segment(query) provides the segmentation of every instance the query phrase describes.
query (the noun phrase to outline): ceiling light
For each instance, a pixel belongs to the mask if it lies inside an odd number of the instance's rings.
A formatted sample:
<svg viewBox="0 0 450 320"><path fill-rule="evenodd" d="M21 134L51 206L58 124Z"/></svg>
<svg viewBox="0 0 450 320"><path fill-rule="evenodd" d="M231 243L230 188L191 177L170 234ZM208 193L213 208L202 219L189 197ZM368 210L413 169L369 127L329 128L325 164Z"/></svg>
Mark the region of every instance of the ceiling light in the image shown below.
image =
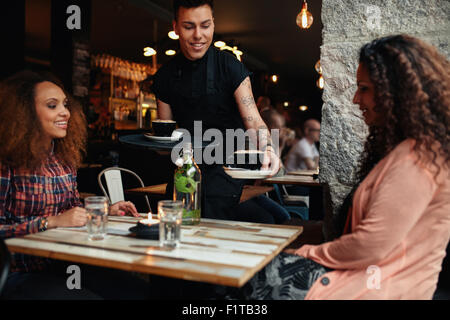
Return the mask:
<svg viewBox="0 0 450 320"><path fill-rule="evenodd" d="M319 72L317 73L322 74L322 69L320 60L319 59L316 63L314 69L315 67L316 72Z"/></svg>
<svg viewBox="0 0 450 320"><path fill-rule="evenodd" d="M242 51L238 50L238 48L236 46L232 47L225 45L220 47L220 50L228 50L232 52L236 56L239 61L241 61L241 56L243 53Z"/></svg>
<svg viewBox="0 0 450 320"><path fill-rule="evenodd" d="M171 56L176 54L176 51L174 50L167 50L165 53L166 55Z"/></svg>
<svg viewBox="0 0 450 320"><path fill-rule="evenodd" d="M305 105L301 105L303 106L299 106L299 110L304 112L304 111L308 110L308 107Z"/></svg>
<svg viewBox="0 0 450 320"><path fill-rule="evenodd" d="M278 76L276 75L272 75L271 78L272 82L276 83L278 80Z"/></svg>
<svg viewBox="0 0 450 320"><path fill-rule="evenodd" d="M179 38L179 36L174 32L176 31L170 31L168 34L169 38L174 40L178 40Z"/></svg>
<svg viewBox="0 0 450 320"><path fill-rule="evenodd" d="M307 9L307 5L306 0L303 1L302 9L299 14L298 14L296 19L296 23L299 27L303 29L307 29L312 25L313 21L313 17L309 11Z"/></svg>
<svg viewBox="0 0 450 320"><path fill-rule="evenodd" d="M150 47L146 47L145 49L144 47L144 56L151 56L156 54L156 50Z"/></svg>
<svg viewBox="0 0 450 320"><path fill-rule="evenodd" d="M284 102L284 107L288 107L289 106L289 102Z"/></svg>
<svg viewBox="0 0 450 320"><path fill-rule="evenodd" d="M226 44L224 41L216 41L214 44L214 46L218 47L216 48L221 48L227 45Z"/></svg>
<svg viewBox="0 0 450 320"><path fill-rule="evenodd" d="M319 79L316 81L316 85L321 89L325 88L324 87L324 80L322 74Z"/></svg>

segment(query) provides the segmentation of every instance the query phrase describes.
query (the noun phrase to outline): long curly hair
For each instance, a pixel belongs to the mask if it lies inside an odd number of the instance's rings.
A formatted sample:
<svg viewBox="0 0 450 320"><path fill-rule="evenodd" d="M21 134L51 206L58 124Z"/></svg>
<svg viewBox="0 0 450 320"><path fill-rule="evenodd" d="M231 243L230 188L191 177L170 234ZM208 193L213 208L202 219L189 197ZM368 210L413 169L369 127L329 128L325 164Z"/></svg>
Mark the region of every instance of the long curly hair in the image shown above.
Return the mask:
<svg viewBox="0 0 450 320"><path fill-rule="evenodd" d="M50 74L40 74L26 70L15 74L0 83L0 162L13 168L34 170L41 166L48 156L48 146L42 138L43 130L37 116L35 102L35 86L41 82L48 81L58 85L64 92L68 100L68 108L71 114L66 137L59 139L54 139L53 151L56 157L65 164L75 169L79 167L86 150L87 129L85 117L80 104L69 94L65 91L60 81Z"/></svg>
<svg viewBox="0 0 450 320"><path fill-rule="evenodd" d="M432 46L416 38L406 35L396 35L377 39L363 46L360 51L359 62L367 68L370 78L375 88L375 111L383 115L384 120L382 126L374 126L369 128L369 135L366 141L360 169L358 174L360 182L379 161L404 140L410 138L415 140L414 150L422 161L431 160L438 173L440 168L436 161L439 155L445 159L444 165L448 166L450 162L450 62Z"/></svg>
<svg viewBox="0 0 450 320"><path fill-rule="evenodd" d="M432 46L416 38L406 35L395 35L377 39L363 46L360 51L359 61L368 71L370 80L374 84L375 98L375 111L383 115L384 120L380 126L370 126L368 135L361 158L357 176L358 181L343 203L336 218L339 229L343 230L348 212L354 193L359 185L378 162L404 140L410 138L415 140L414 150L418 155L418 161L430 162L436 169L436 177L441 168L437 161L438 156L442 157L444 166L449 167L450 159L450 66L449 61Z"/></svg>

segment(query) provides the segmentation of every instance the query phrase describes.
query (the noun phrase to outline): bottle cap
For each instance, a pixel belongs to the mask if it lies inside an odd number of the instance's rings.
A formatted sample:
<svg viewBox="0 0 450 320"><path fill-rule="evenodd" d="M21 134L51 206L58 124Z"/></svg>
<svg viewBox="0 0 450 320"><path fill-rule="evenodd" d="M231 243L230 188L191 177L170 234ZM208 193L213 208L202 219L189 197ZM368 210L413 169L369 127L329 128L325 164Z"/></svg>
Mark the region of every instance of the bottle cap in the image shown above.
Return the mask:
<svg viewBox="0 0 450 320"><path fill-rule="evenodd" d="M178 158L175 162L175 165L179 167L182 167L184 163L183 159L182 158Z"/></svg>

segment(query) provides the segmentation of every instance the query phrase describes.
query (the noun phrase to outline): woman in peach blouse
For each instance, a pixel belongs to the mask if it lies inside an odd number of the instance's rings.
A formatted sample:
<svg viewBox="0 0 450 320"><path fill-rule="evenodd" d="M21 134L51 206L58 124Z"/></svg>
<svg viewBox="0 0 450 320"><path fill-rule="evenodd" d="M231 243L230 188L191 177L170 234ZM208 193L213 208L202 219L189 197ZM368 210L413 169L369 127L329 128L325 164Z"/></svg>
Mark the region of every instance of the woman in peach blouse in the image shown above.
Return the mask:
<svg viewBox="0 0 450 320"><path fill-rule="evenodd" d="M304 245L300 249L282 253L244 287L245 298L254 299L432 299L450 235L450 98L449 63L434 47L408 35L397 35L378 39L363 46L360 52L359 65L357 72L357 89L353 102L358 105L369 128L369 132L359 170L359 183L354 189L351 204L346 212L342 235L335 240L318 245Z"/></svg>

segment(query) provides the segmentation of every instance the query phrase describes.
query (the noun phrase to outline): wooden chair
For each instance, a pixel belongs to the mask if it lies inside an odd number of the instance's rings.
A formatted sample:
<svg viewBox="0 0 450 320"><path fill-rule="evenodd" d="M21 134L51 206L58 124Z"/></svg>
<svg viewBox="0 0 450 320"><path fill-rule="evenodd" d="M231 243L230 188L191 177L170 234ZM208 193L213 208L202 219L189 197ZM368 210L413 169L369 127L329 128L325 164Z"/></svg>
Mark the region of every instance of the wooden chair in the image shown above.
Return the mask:
<svg viewBox="0 0 450 320"><path fill-rule="evenodd" d="M281 206L283 206L290 214L294 214L299 217L303 220L309 220L309 208L306 206L300 206L290 205L286 204L281 194L280 188L277 184L273 184L274 189L277 199Z"/></svg>

